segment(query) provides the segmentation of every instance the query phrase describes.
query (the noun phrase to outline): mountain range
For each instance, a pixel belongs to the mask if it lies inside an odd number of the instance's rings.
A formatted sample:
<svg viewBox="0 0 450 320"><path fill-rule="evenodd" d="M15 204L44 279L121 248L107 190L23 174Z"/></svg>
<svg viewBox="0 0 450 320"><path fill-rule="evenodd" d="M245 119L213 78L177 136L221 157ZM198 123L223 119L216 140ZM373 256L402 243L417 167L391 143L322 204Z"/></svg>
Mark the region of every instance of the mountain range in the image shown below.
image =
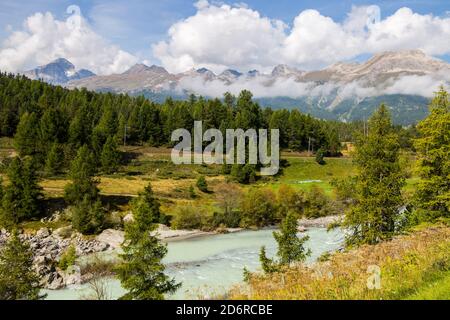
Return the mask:
<svg viewBox="0 0 450 320"><path fill-rule="evenodd" d="M103 92L127 93L135 95L142 94L153 100L160 102L169 96L176 98L185 98L191 93L208 97L220 97L227 91L237 93L243 89L248 89L254 93L255 97L262 105L274 108L296 108L320 118L335 119L344 121L367 118L380 103L385 102L390 108L395 122L404 125L413 123L426 116L429 98L439 84L448 85L450 81L450 64L426 55L417 49L408 51L388 52L377 54L365 62L337 63L321 70L313 71L304 71L285 65L278 65L270 72L266 73L255 70L245 72L229 69L217 74L207 68L193 69L182 73L172 74L160 66L149 66L138 64L121 74L98 76L87 70L76 70L72 63L64 59L59 59L49 64L24 73L31 79L40 79L55 84L60 84L70 88L83 88Z"/></svg>

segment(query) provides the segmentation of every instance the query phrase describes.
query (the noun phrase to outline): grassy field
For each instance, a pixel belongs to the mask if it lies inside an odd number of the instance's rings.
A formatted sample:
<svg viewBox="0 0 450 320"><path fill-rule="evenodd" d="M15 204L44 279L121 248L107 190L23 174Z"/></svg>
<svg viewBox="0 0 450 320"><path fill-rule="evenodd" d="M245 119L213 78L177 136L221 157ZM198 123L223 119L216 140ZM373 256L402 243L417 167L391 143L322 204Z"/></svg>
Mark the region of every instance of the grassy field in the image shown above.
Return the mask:
<svg viewBox="0 0 450 320"><path fill-rule="evenodd" d="M174 165L170 159L171 149L165 148L137 147L130 146L121 149L126 159L126 164L121 167L118 173L111 175L102 175L98 177L100 191L107 201L113 201L118 197L130 199L136 196L150 182L156 194L161 200L163 211L169 214L173 213L175 207L181 204L187 204L204 208L211 213L215 210L215 199L214 190L217 185L230 179L222 174L222 167L218 165ZM332 179L339 179L354 175L356 171L351 158L347 157L337 158L325 158L326 165L318 165L313 157L307 157L303 154L283 152L282 157L288 164L279 175L262 179L253 185L246 185L240 186L244 191L252 187L268 187L276 191L283 183L298 189L308 190L314 185L320 186L329 196L334 196L333 188L330 183ZM43 188L46 197L52 199L61 199L66 185L70 182L64 174L62 176L43 179L40 183ZM0 161L6 157L15 155L11 139L1 139L0 144ZM205 176L212 193L203 193L195 187L196 180L200 174ZM405 189L411 191L418 179L412 178ZM113 206L117 210L128 210L128 206L121 201L121 205ZM196 196L192 198L189 189L194 188ZM3 173L4 182L7 183L7 179Z"/></svg>

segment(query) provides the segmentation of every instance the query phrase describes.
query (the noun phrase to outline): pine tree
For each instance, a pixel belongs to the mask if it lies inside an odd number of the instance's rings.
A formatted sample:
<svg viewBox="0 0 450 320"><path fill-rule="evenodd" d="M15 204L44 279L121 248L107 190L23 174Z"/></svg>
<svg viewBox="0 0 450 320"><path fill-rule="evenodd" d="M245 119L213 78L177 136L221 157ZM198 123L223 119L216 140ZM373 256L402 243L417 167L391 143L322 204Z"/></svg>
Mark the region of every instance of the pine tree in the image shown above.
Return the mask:
<svg viewBox="0 0 450 320"><path fill-rule="evenodd" d="M373 114L369 121L369 133L367 137L360 137L357 143L354 161L358 170L355 187L356 204L346 214L343 226L349 230L346 240L348 246L364 244L374 244L386 239L390 239L398 230L400 214L400 209L403 204L401 191L405 181L399 161L399 144L398 137L393 130L389 113L385 106L381 105L379 109Z"/></svg>
<svg viewBox="0 0 450 320"><path fill-rule="evenodd" d="M0 251L0 300L36 300L45 298L45 296L39 294L40 290L39 281L39 277L33 270L33 256L28 244L22 242L18 235L17 231L14 231L6 244Z"/></svg>
<svg viewBox="0 0 450 320"><path fill-rule="evenodd" d="M38 118L35 113L24 113L21 117L16 133L14 137L14 144L20 156L34 156L40 152L39 126Z"/></svg>
<svg viewBox="0 0 450 320"><path fill-rule="evenodd" d="M44 170L47 176L54 176L58 174L59 173L62 166L62 153L58 144L54 143L51 147L47 155L47 158L45 164Z"/></svg>
<svg viewBox="0 0 450 320"><path fill-rule="evenodd" d="M82 201L77 203L72 209L72 224L73 228L83 234L95 234L100 232L104 223L105 219L104 209L102 207L100 200L93 201L86 195Z"/></svg>
<svg viewBox="0 0 450 320"><path fill-rule="evenodd" d="M266 253L266 249L263 245L260 250L259 258L263 272L267 274L273 273L279 271L279 266L274 260L267 257Z"/></svg>
<svg viewBox="0 0 450 320"><path fill-rule="evenodd" d="M417 187L416 196L416 205L418 209L418 220L433 220L439 217L450 217L450 110L449 94L441 87L430 104L430 115L419 123L417 127L420 137L415 142L415 147L419 156L418 167L421 179Z"/></svg>
<svg viewBox="0 0 450 320"><path fill-rule="evenodd" d="M42 195L41 188L38 184L38 180L35 167L32 158L21 159L16 156L11 163L8 169L7 175L10 183L6 188L5 186L2 202L1 218L0 219L2 225L9 228L25 220L38 217L41 213L41 205Z"/></svg>
<svg viewBox="0 0 450 320"><path fill-rule="evenodd" d="M132 208L134 220L126 225L125 230L125 240L122 246L123 252L120 256L123 262L116 269L119 278L123 287L129 291L120 299L131 300L163 300L165 294L174 293L181 285L164 274L165 266L161 261L167 253L167 247L161 243L157 237L150 233L156 228L154 221L158 219L159 211L159 205L152 195L150 186L145 193L141 195L139 199L133 203Z"/></svg>
<svg viewBox="0 0 450 320"><path fill-rule="evenodd" d="M114 137L110 136L107 140L103 147L101 155L101 161L102 169L106 174L111 174L117 171L120 164L120 159L121 155L117 148L117 144Z"/></svg>
<svg viewBox="0 0 450 320"><path fill-rule="evenodd" d="M86 197L90 201L96 201L99 193L97 186L97 182L94 177L96 171L95 162L93 158L93 154L89 151L88 147L85 145L78 150L76 158L72 162L69 174L72 181L65 189L65 199L68 203L73 204L83 201Z"/></svg>
<svg viewBox="0 0 450 320"><path fill-rule="evenodd" d="M297 235L298 231L297 216L289 211L286 217L282 222L280 232L274 232L273 234L275 239L278 244L278 250L277 255L279 258L279 263L282 265L289 265L295 262L303 262L311 253L311 251L304 248L304 243L309 240L309 236L307 236L300 238Z"/></svg>

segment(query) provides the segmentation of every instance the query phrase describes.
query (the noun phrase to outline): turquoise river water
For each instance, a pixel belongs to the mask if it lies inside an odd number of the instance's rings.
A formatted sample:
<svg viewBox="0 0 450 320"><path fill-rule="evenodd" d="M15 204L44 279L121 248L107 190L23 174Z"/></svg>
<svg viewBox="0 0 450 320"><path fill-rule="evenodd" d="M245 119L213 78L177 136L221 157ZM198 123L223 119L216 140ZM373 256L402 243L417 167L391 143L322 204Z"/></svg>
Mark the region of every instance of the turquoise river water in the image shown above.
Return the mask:
<svg viewBox="0 0 450 320"><path fill-rule="evenodd" d="M223 293L232 286L242 282L243 268L245 267L251 271L257 271L259 267L259 251L262 246L266 246L268 256L274 255L276 251L276 243L272 234L274 230L259 230L209 236L170 242L168 244L168 254L164 260L167 267L166 272L184 285L176 293L168 299L187 299L206 298ZM343 234L339 229L328 232L323 228L311 228L305 233L311 237L306 246L313 250L308 262L313 262L324 252L336 250L342 246ZM46 290L48 300L73 300L80 299L88 295L90 290L88 285L75 285L59 290ZM116 278L105 279L109 297L114 300L121 296L124 292Z"/></svg>

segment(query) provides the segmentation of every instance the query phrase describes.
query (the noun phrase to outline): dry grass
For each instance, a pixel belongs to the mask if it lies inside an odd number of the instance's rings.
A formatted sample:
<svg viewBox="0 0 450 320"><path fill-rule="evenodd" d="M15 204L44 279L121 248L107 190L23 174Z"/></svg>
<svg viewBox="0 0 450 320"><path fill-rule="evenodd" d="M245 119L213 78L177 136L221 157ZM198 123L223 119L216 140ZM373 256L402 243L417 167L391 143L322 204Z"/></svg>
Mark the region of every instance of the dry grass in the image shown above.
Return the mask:
<svg viewBox="0 0 450 320"><path fill-rule="evenodd" d="M281 273L270 276L265 276L257 274L253 275L248 286L240 286L233 289L230 293L231 299L270 299L281 300L290 299L301 300L324 299L401 299L412 295L422 286L445 274L450 269L450 227L440 226L417 231L409 235L398 237L391 241L372 246L365 246L343 253L335 253L328 261L318 263L312 267L300 266L290 268ZM369 278L368 267L373 265L381 267L381 289L368 289L367 283Z"/></svg>

